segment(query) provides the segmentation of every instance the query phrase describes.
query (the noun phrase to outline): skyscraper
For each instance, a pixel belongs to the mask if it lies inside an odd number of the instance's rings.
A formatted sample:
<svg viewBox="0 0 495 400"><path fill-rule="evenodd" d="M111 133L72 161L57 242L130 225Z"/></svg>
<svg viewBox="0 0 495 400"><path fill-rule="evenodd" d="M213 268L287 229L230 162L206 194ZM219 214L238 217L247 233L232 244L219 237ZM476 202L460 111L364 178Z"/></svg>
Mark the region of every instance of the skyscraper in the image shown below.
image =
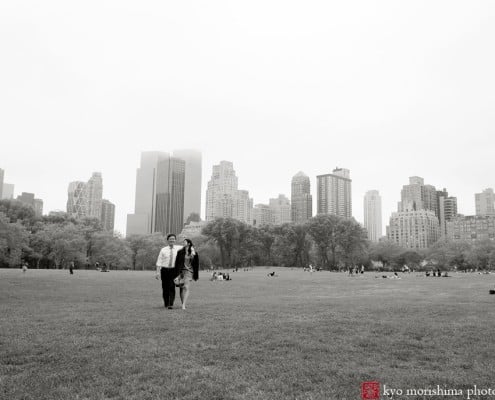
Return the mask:
<svg viewBox="0 0 495 400"><path fill-rule="evenodd" d="M4 170L0 168L0 199L3 199L3 194L4 176Z"/></svg>
<svg viewBox="0 0 495 400"><path fill-rule="evenodd" d="M182 149L173 151L173 156L185 161L185 177L184 200L184 223L191 214L194 213L201 215L202 174L202 155L200 151L189 149Z"/></svg>
<svg viewBox="0 0 495 400"><path fill-rule="evenodd" d="M5 183L4 181L3 186L2 199L13 199L14 195L14 184Z"/></svg>
<svg viewBox="0 0 495 400"><path fill-rule="evenodd" d="M94 172L89 180L86 185L87 211L87 217L101 219L101 207L103 190L103 186L101 173L97 172Z"/></svg>
<svg viewBox="0 0 495 400"><path fill-rule="evenodd" d="M312 197L310 193L310 178L301 171L292 178L291 185L291 220L295 223L304 223L312 217Z"/></svg>
<svg viewBox="0 0 495 400"><path fill-rule="evenodd" d="M115 212L115 205L109 201L105 199L102 199L101 208L101 220L102 226L105 231L113 232L114 228Z"/></svg>
<svg viewBox="0 0 495 400"><path fill-rule="evenodd" d="M409 248L427 248L438 240L441 234L439 219L439 206L440 202L439 197L443 198L447 193L445 190L439 195L433 185L424 185L424 178L416 177L409 177L409 185L404 185L401 191L401 200L398 204L398 212L392 213L387 231L388 239L402 246Z"/></svg>
<svg viewBox="0 0 495 400"><path fill-rule="evenodd" d="M82 218L88 216L88 205L86 189L86 183L81 181L75 181L69 183L68 190L68 199L66 209L69 216L76 218Z"/></svg>
<svg viewBox="0 0 495 400"><path fill-rule="evenodd" d="M364 226L367 231L368 239L374 242L378 242L382 234L382 209L381 198L377 190L370 190L365 194L364 201Z"/></svg>
<svg viewBox="0 0 495 400"><path fill-rule="evenodd" d="M278 198L269 199L269 206L271 211L272 217L272 223L276 225L281 225L285 223L291 223L291 204L289 199L283 194L279 194Z"/></svg>
<svg viewBox="0 0 495 400"><path fill-rule="evenodd" d="M477 216L491 216L495 215L495 196L493 188L487 188L481 193L475 194L475 207Z"/></svg>
<svg viewBox="0 0 495 400"><path fill-rule="evenodd" d="M448 193L445 188L441 191L437 191L438 201L438 216L440 227L441 236L443 237L447 235L447 222L453 219L457 214L457 197L449 197Z"/></svg>
<svg viewBox="0 0 495 400"><path fill-rule="evenodd" d="M249 224L253 223L253 201L246 190L238 190L238 179L233 168L233 163L228 161L221 161L219 165L213 165L212 175L207 187L206 196L206 221L210 221L216 218L234 218Z"/></svg>
<svg viewBox="0 0 495 400"><path fill-rule="evenodd" d="M351 181L350 177L350 173L349 169L338 168L334 169L332 174L321 175L317 176L317 214L331 214L347 218L352 217Z"/></svg>
<svg viewBox="0 0 495 400"><path fill-rule="evenodd" d="M169 153L150 151L152 152L142 152L140 166L137 170L136 177L135 212L127 215L127 224L126 235L141 234L149 234L162 231L163 234L174 233L178 234L182 229L183 222L184 202L185 161L174 157L170 157Z"/></svg>

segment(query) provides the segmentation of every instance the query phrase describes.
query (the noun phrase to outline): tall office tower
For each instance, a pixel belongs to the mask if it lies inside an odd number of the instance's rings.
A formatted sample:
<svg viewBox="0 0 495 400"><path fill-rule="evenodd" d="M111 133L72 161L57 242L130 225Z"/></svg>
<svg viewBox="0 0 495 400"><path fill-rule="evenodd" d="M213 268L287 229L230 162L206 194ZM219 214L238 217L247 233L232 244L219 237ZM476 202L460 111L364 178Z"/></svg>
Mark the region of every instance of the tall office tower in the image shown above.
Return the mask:
<svg viewBox="0 0 495 400"><path fill-rule="evenodd" d="M191 214L194 213L201 215L202 173L202 155L200 151L187 149L173 151L173 156L185 161L185 178L184 201L184 223Z"/></svg>
<svg viewBox="0 0 495 400"><path fill-rule="evenodd" d="M409 178L409 185L404 185L401 191L401 201L398 208L399 211L412 210L432 210L438 218L439 212L438 205L439 201L437 192L435 187L431 185L424 185L424 179L420 177L415 176Z"/></svg>
<svg viewBox="0 0 495 400"><path fill-rule="evenodd" d="M475 200L476 216L484 216L488 215L491 216L495 215L495 196L493 188L487 188L481 193L475 194Z"/></svg>
<svg viewBox="0 0 495 400"><path fill-rule="evenodd" d="M253 199L249 197L249 192L245 190L237 190L234 196L234 206L233 213L232 217L247 224L252 225L253 223Z"/></svg>
<svg viewBox="0 0 495 400"><path fill-rule="evenodd" d="M352 216L351 184L350 173L349 169L338 168L334 169L332 174L321 175L317 176L317 214L332 214L347 218L353 217Z"/></svg>
<svg viewBox="0 0 495 400"><path fill-rule="evenodd" d="M433 186L424 184L423 178L417 177L409 177L409 185L404 185L401 191L401 200L398 204L398 212L392 213L389 226L387 228L387 235L389 239L402 246L409 248L424 248L428 247L437 241L441 234L441 229L439 221L439 196ZM445 190L440 193L447 194Z"/></svg>
<svg viewBox="0 0 495 400"><path fill-rule="evenodd" d="M104 230L109 232L113 232L114 228L115 212L115 205L109 201L105 199L102 199L101 216L100 221L101 219L102 226Z"/></svg>
<svg viewBox="0 0 495 400"><path fill-rule="evenodd" d="M3 190L1 199L13 199L14 195L14 184L3 183Z"/></svg>
<svg viewBox="0 0 495 400"><path fill-rule="evenodd" d="M43 200L39 199L34 199L34 205L35 215L39 217L41 217L43 213Z"/></svg>
<svg viewBox="0 0 495 400"><path fill-rule="evenodd" d="M128 214L126 234L128 236L135 234L149 234L161 231L163 234L174 233L178 234L182 229L183 220L185 168L185 161L172 157L168 153L151 151L141 153L140 168L137 169L136 180L135 209L134 214Z"/></svg>
<svg viewBox="0 0 495 400"><path fill-rule="evenodd" d="M291 204L289 199L283 194L279 194L278 198L269 199L269 206L271 211L272 217L272 223L275 225L280 225L291 222Z"/></svg>
<svg viewBox="0 0 495 400"><path fill-rule="evenodd" d="M87 211L87 217L101 219L101 206L103 190L102 177L100 172L94 172L89 180L86 185Z"/></svg>
<svg viewBox="0 0 495 400"><path fill-rule="evenodd" d="M437 191L438 201L438 215L440 227L441 235L443 237L447 235L447 222L453 219L457 214L457 197L449 197L445 188L443 191Z"/></svg>
<svg viewBox="0 0 495 400"><path fill-rule="evenodd" d="M291 185L291 220L295 223L304 223L312 217L312 197L310 193L310 178L301 171L292 178Z"/></svg>
<svg viewBox="0 0 495 400"><path fill-rule="evenodd" d="M184 223L184 193L185 171L185 161L174 157L168 157L159 161L157 166L156 183L156 200L153 224L153 232L161 232L165 235L169 233L174 233L179 234L182 230Z"/></svg>
<svg viewBox="0 0 495 400"><path fill-rule="evenodd" d="M249 224L253 224L253 201L247 190L238 190L238 179L233 168L233 163L228 161L221 161L219 165L214 165L211 178L208 184L206 195L206 221L210 221L216 218L233 218Z"/></svg>
<svg viewBox="0 0 495 400"><path fill-rule="evenodd" d="M272 210L270 206L266 204L255 204L253 211L253 226L260 227L266 225L270 225L273 220L273 214Z"/></svg>
<svg viewBox="0 0 495 400"><path fill-rule="evenodd" d="M66 209L69 216L76 218L82 218L88 216L88 206L86 186L85 182L78 181L74 181L69 183L68 190L68 199Z"/></svg>
<svg viewBox="0 0 495 400"><path fill-rule="evenodd" d="M406 210L404 211L394 212L390 218L390 223L387 229L387 235L388 239L406 248L418 249L427 248L437 241L440 237L440 227L436 216L432 210Z"/></svg>
<svg viewBox="0 0 495 400"><path fill-rule="evenodd" d="M0 199L1 199L5 198L3 196L4 176L4 170L0 168Z"/></svg>
<svg viewBox="0 0 495 400"><path fill-rule="evenodd" d="M377 190L371 190L366 193L364 199L364 226L367 231L368 239L374 242L378 242L382 235L382 210L381 197Z"/></svg>

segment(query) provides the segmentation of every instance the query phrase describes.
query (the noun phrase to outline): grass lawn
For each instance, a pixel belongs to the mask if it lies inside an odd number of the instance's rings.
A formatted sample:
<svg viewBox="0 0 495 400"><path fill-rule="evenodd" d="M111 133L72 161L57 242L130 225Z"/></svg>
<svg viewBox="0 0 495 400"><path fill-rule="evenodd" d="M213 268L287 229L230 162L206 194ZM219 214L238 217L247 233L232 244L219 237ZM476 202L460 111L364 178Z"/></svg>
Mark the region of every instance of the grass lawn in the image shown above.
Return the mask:
<svg viewBox="0 0 495 400"><path fill-rule="evenodd" d="M466 390L474 387L495 390L494 372L495 340L495 296L487 293L495 284L495 275L455 274L450 278L428 278L412 273L399 279L381 279L382 273L368 272L357 277L350 277L343 273L317 272L312 273L288 269L259 267L252 271L231 273L232 281L210 283L208 273L200 271L200 281L193 283L187 311L181 310L178 293L174 311L163 308L160 283L154 279L154 272L112 271L108 273L76 270L72 276L66 271L42 270L0 270L0 399L313 399L352 400L361 398L361 382L376 381L391 388L444 388ZM464 399L468 396L418 396L393 396L397 399ZM277 271L278 277L268 278L267 271ZM495 397L471 395L470 399L486 399Z"/></svg>

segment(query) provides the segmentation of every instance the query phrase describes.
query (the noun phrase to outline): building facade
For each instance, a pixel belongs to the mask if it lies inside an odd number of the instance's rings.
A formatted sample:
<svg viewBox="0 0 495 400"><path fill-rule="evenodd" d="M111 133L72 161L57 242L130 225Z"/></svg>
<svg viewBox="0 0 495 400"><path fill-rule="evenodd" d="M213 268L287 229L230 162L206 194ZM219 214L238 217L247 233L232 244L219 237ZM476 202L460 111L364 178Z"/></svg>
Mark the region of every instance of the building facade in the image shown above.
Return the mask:
<svg viewBox="0 0 495 400"><path fill-rule="evenodd" d="M253 226L259 227L272 224L273 220L273 215L272 210L269 205L265 204L255 204L253 211Z"/></svg>
<svg viewBox="0 0 495 400"><path fill-rule="evenodd" d="M475 194L475 208L477 216L495 216L495 194L493 188L488 188L479 193Z"/></svg>
<svg viewBox="0 0 495 400"><path fill-rule="evenodd" d="M437 217L433 211L429 210L407 210L392 213L387 231L387 236L389 240L394 242L405 248L418 249L428 248L440 238L440 228Z"/></svg>
<svg viewBox="0 0 495 400"><path fill-rule="evenodd" d="M438 196L438 207L439 215L438 215L441 233L442 238L443 237L447 236L447 222L451 220L457 216L457 197L449 197L447 191L444 189L443 191L437 192Z"/></svg>
<svg viewBox="0 0 495 400"><path fill-rule="evenodd" d="M106 199L102 199L101 206L101 216L100 221L101 219L102 228L106 231L113 232L114 228L115 214L115 205Z"/></svg>
<svg viewBox="0 0 495 400"><path fill-rule="evenodd" d="M68 190L68 199L66 209L68 215L75 218L82 218L88 216L88 204L86 192L86 183L81 181L75 181L69 183Z"/></svg>
<svg viewBox="0 0 495 400"><path fill-rule="evenodd" d="M310 193L310 180L308 176L301 171L292 178L291 185L291 220L295 223L304 223L312 217L312 196Z"/></svg>
<svg viewBox="0 0 495 400"><path fill-rule="evenodd" d="M474 216L458 216L453 218L447 222L447 237L456 241L469 241L473 242L487 240L495 240L495 216L487 215L478 215Z"/></svg>
<svg viewBox="0 0 495 400"><path fill-rule="evenodd" d="M317 214L330 214L348 218L352 217L352 209L351 186L350 172L348 169L340 168L334 169L332 174L321 175L317 176Z"/></svg>
<svg viewBox="0 0 495 400"><path fill-rule="evenodd" d="M202 155L200 151L189 149L182 149L173 151L173 157L180 159L185 161L184 201L184 208L183 212L184 218L184 222L186 222L188 217L193 213L201 215L202 174Z"/></svg>
<svg viewBox="0 0 495 400"><path fill-rule="evenodd" d="M364 227L367 231L368 239L374 242L378 242L382 235L382 208L381 197L377 190L371 190L366 193L364 199Z"/></svg>
<svg viewBox="0 0 495 400"><path fill-rule="evenodd" d="M91 177L88 181L85 188L86 189L87 209L87 217L92 218L101 219L101 210L102 204L103 188L102 175L98 172L94 172Z"/></svg>
<svg viewBox="0 0 495 400"><path fill-rule="evenodd" d="M1 199L5 198L3 196L4 178L4 170L0 168L0 199Z"/></svg>
<svg viewBox="0 0 495 400"><path fill-rule="evenodd" d="M283 194L279 194L278 198L273 198L269 199L269 207L271 211L272 219L272 223L275 225L281 225L286 223L290 223L292 221L291 216L291 203L289 199Z"/></svg>
<svg viewBox="0 0 495 400"><path fill-rule="evenodd" d="M22 192L22 194L18 196L17 195L17 200L24 204L33 208L35 212L35 215L39 217L42 216L43 212L43 201L40 199L36 199L34 194L32 193Z"/></svg>
<svg viewBox="0 0 495 400"><path fill-rule="evenodd" d="M135 212L127 215L127 224L126 235L141 234L148 234L159 232L164 234L182 232L184 214L185 161L169 155L168 152L142 152L140 166L137 170L136 177Z"/></svg>
<svg viewBox="0 0 495 400"><path fill-rule="evenodd" d="M221 161L219 165L214 165L211 178L208 183L206 194L206 221L208 222L218 218L233 218L249 224L253 224L253 200L249 196L249 192L245 190L238 190L238 179L235 173L232 162L226 161Z"/></svg>
<svg viewBox="0 0 495 400"><path fill-rule="evenodd" d="M14 184L4 183L3 184L3 190L1 199L13 199L14 197Z"/></svg>

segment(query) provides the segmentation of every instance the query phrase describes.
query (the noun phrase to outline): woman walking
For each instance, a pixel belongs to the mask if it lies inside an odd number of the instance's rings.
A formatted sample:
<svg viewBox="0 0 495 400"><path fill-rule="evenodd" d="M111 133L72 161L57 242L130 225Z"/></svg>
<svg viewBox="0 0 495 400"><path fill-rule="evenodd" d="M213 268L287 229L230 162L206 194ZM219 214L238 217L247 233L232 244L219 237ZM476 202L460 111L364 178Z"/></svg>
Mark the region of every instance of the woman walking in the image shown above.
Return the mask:
<svg viewBox="0 0 495 400"><path fill-rule="evenodd" d="M186 239L184 241L184 246L177 254L175 266L177 272L181 280L180 291L180 296L182 303L182 309L186 309L186 305L190 292L190 284L192 280L197 281L199 277L199 257L193 246L192 240Z"/></svg>

